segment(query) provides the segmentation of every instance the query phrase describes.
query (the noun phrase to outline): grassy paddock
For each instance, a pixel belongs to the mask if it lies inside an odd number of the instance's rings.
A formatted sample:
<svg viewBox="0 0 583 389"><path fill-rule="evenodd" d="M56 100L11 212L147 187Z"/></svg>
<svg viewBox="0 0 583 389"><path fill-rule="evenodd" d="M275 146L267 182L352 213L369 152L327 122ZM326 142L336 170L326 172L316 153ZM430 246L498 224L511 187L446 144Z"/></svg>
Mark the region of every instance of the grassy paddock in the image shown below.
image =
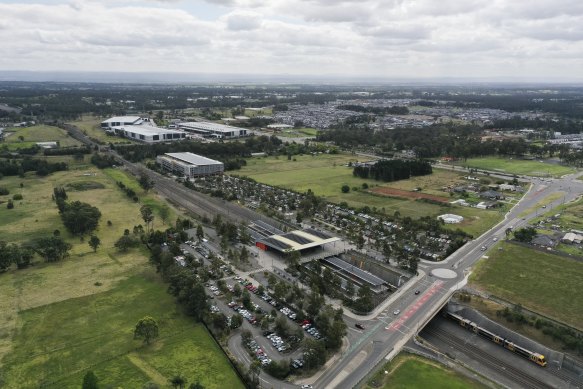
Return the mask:
<svg viewBox="0 0 583 389"><path fill-rule="evenodd" d="M560 176L574 172L573 168L564 166L539 162L535 160L526 160L491 157L485 157L481 158L471 158L459 164L468 167L487 170L498 171L511 174L538 176Z"/></svg>
<svg viewBox="0 0 583 389"><path fill-rule="evenodd" d="M457 206L447 207L418 201L375 195L362 190L352 190L348 193L341 193L342 185L359 188L365 183L371 188L378 187L389 187L407 190L421 187L424 193L447 196L440 188L461 181L459 173L439 169L435 169L432 175L389 183L364 179L353 176L352 169L344 165L359 160L356 156L347 154L325 155L314 156L295 156L296 161L290 161L285 157L252 158L247 160L247 166L236 172L236 175L247 176L260 182L304 192L310 189L330 202L337 203L345 202L354 207L374 207L390 215L399 210L401 215L416 218L427 215L434 217L446 213L460 214L466 218L463 224L450 226L453 228L460 228L476 236L493 226L502 216L499 211L470 208Z"/></svg>
<svg viewBox="0 0 583 389"><path fill-rule="evenodd" d="M580 308L580 303L583 299L583 289L579 288L583 281L583 264L574 260L508 243L502 242L499 246L502 250L493 250L489 255L489 259L480 261L470 279L473 286L485 290L494 295L516 303L547 316L560 320L580 328L583 317L583 312Z"/></svg>
<svg viewBox="0 0 583 389"><path fill-rule="evenodd" d="M146 270L141 274L128 278L109 291L23 311L18 315L23 326L14 338L15 350L4 358L4 379L9 387L23 387L78 388L86 371L91 369L99 377L101 386L137 388L150 380L168 388L168 380L175 375L181 374L191 382L198 380L207 388L243 388L227 360L203 327L184 315L152 270ZM143 345L141 341L133 340L132 331L137 321L147 315L154 317L160 325L160 339L150 346Z"/></svg>
<svg viewBox="0 0 583 389"><path fill-rule="evenodd" d="M81 143L68 135L67 132L57 127L45 125L36 125L36 126L17 128L12 128L7 134L11 134L4 139L9 148L14 148L31 147L37 142L41 142L58 141L61 147L77 146L81 145ZM19 138L20 135L25 139L21 142Z"/></svg>
<svg viewBox="0 0 583 389"><path fill-rule="evenodd" d="M365 388L370 389L400 389L402 388L413 389L417 388L422 389L428 388L437 389L457 389L486 388L486 386L451 370L447 369L441 365L423 358L407 354L401 354L382 368L369 382ZM390 374L384 374L385 370Z"/></svg>

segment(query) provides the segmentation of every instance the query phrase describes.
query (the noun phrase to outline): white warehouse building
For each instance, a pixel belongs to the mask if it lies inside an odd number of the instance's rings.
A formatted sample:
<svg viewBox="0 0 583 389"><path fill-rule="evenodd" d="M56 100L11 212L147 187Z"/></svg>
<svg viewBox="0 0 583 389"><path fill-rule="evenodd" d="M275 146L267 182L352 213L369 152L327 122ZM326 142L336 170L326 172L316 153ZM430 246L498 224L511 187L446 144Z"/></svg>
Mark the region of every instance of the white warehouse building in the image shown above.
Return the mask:
<svg viewBox="0 0 583 389"><path fill-rule="evenodd" d="M222 162L214 160L195 154L188 152L183 153L168 153L158 156L156 160L159 165L164 169L180 176L184 176L190 178L211 175L223 174L224 170L224 165Z"/></svg>
<svg viewBox="0 0 583 389"><path fill-rule="evenodd" d="M182 130L199 134L204 136L224 139L235 138L248 135L248 129L209 122L184 122L177 125Z"/></svg>
<svg viewBox="0 0 583 389"><path fill-rule="evenodd" d="M108 129L108 128L124 126L136 125L140 125L146 122L150 123L150 119L147 118L145 119L138 116L121 116L119 117L113 117L101 122L101 128Z"/></svg>
<svg viewBox="0 0 583 389"><path fill-rule="evenodd" d="M176 130L160 128L147 125L131 125L127 126L112 127L106 131L112 132L123 137L134 140L147 143L154 143L163 142L184 140L186 136L185 132Z"/></svg>

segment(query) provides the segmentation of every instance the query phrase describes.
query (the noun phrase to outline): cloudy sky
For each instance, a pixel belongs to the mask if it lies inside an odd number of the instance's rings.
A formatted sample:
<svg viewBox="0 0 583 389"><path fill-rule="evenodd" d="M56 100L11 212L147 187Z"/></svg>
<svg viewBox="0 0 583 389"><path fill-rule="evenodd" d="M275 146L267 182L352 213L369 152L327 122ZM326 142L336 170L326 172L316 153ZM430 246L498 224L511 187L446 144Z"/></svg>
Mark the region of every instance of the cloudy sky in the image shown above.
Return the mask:
<svg viewBox="0 0 583 389"><path fill-rule="evenodd" d="M142 72L315 75L389 78L439 78L443 77L495 79L583 79L583 0L238 0L18 0L0 0L0 70Z"/></svg>

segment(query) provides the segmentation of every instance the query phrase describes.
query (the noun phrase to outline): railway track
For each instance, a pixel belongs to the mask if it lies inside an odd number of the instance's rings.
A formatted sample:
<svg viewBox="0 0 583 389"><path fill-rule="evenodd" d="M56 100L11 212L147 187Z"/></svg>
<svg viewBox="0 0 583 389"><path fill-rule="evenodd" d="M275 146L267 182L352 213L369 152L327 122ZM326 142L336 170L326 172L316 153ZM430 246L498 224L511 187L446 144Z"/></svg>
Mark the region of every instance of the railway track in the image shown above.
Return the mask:
<svg viewBox="0 0 583 389"><path fill-rule="evenodd" d="M479 362L484 366L488 367L509 379L525 388L540 389L552 389L553 386L544 382L539 379L532 376L518 368L511 365L492 355L485 353L482 349L467 343L463 340L452 335L445 331L433 328L426 328L422 330L443 342L463 352L473 359Z"/></svg>

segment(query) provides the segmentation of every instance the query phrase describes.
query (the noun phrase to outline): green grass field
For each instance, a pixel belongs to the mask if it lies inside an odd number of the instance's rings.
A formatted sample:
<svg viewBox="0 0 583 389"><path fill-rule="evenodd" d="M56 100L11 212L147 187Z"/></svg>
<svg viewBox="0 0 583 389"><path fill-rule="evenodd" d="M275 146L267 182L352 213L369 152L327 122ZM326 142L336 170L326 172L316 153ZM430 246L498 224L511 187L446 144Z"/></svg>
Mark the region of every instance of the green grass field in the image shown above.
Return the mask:
<svg viewBox="0 0 583 389"><path fill-rule="evenodd" d="M7 131L4 143L10 150L14 150L34 146L38 142L58 141L61 147L80 146L80 142L72 138L62 129L57 127L45 125L36 125L36 126L17 128L11 128ZM22 141L18 138L21 136L24 137Z"/></svg>
<svg viewBox="0 0 583 389"><path fill-rule="evenodd" d="M485 290L494 295L516 303L547 316L560 320L580 328L583 320L583 312L579 303L583 300L583 289L579 288L583 281L583 263L567 258L543 252L508 243L502 242L499 246L502 250L493 249L489 254L489 259L480 261L470 279L472 286Z"/></svg>
<svg viewBox="0 0 583 389"><path fill-rule="evenodd" d="M330 202L337 203L345 202L356 208L367 206L389 214L399 211L401 215L416 218L423 216L436 216L446 213L456 213L467 219L460 225L452 225L451 228L460 228L476 236L493 226L502 216L501 211L479 209L457 206L447 207L418 201L377 195L361 190L352 190L348 193L341 193L342 185L359 188L366 182L370 189L378 186L409 190L421 187L425 193L448 197L447 193L440 191L442 187L460 182L460 174L435 168L433 175L390 183L383 183L379 181L362 179L352 175L352 169L344 165L357 160L355 156L347 154L326 155L326 154L314 156L295 156L296 161L290 161L285 157L252 158L247 160L247 165L233 174L250 177L260 182L304 192L310 189Z"/></svg>
<svg viewBox="0 0 583 389"><path fill-rule="evenodd" d="M381 369L371 380L365 388L370 389L424 389L428 388L435 389L461 389L486 388L487 386L472 380L464 376L426 359L406 354L398 356ZM383 374L386 370L390 374Z"/></svg>
<svg viewBox="0 0 583 389"><path fill-rule="evenodd" d="M122 281L109 291L72 299L19 312L19 319L23 324L14 339L14 351L6 356L4 362L3 378L7 388L45 387L50 388L78 388L86 371L91 369L100 379L101 386L139 388L148 381L153 381L164 387L169 387L168 379L179 374L187 378L189 382L200 381L206 388L239 388L243 387L223 354L203 327L184 315L153 270L146 268L142 273ZM158 320L161 338L149 347L138 340L133 340L132 330L138 320L148 314Z"/></svg>
<svg viewBox="0 0 583 389"><path fill-rule="evenodd" d="M165 228L157 210L168 207L169 219L173 221L178 212L164 204L154 193L144 194L134 179L117 169L99 170L92 168L57 173L41 178L27 173L26 178L4 177L0 182L1 186L9 188L12 194L0 197L0 202L19 192L25 197L11 211L0 205L0 237L9 242L22 242L51 234L56 228L73 246L70 257L57 263L46 264L38 260L29 269L9 271L0 275L0 380L6 388L33 388L45 383L47 387L61 388L78 387L87 368L91 368L102 379L103 387L139 388L147 381L154 381L169 388L167 380L177 374L182 374L192 382L198 378L205 387L221 388L223 382L232 387L242 387L226 359L203 328L195 324L179 310L154 271L149 267L146 249L135 249L123 254L114 249L113 244L126 228L143 223L139 210L143 203L151 204L155 211L154 228ZM97 206L103 215L96 233L103 245L94 253L86 242L70 235L63 226L51 196L55 185L65 185L70 200L80 200ZM131 329L137 320L148 313L160 321L162 339L150 348L132 340ZM115 185L118 180L137 190L141 203L134 203ZM112 220L112 226L107 226L107 220Z"/></svg>
<svg viewBox="0 0 583 389"><path fill-rule="evenodd" d="M528 160L512 159L493 157L485 157L481 158L471 158L458 164L468 167L521 175L542 176L560 176L574 172L575 170L570 167L539 162L535 160Z"/></svg>

